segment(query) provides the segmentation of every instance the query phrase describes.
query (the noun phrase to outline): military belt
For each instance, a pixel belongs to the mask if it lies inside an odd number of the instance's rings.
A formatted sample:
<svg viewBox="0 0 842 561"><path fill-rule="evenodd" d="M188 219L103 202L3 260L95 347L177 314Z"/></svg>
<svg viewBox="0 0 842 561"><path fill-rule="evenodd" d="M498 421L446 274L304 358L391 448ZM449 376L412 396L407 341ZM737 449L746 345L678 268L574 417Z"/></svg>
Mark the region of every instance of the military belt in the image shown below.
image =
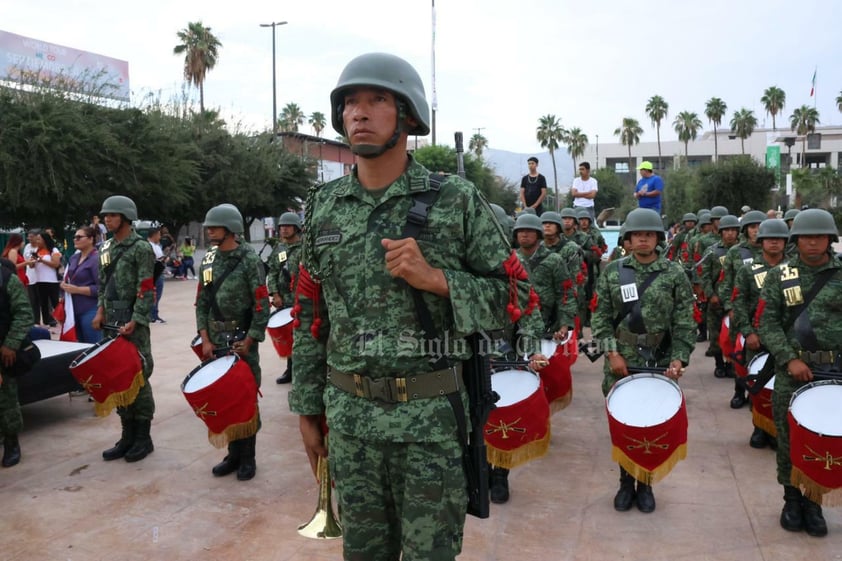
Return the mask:
<svg viewBox="0 0 842 561"><path fill-rule="evenodd" d="M799 359L800 359L806 363L816 365L833 365L836 361L839 353L832 351L805 351L803 350L798 352Z"/></svg>
<svg viewBox="0 0 842 561"><path fill-rule="evenodd" d="M664 332L638 334L627 331L619 331L619 329L615 337L618 342L634 346L654 348L658 346L663 341L665 334Z"/></svg>
<svg viewBox="0 0 842 561"><path fill-rule="evenodd" d="M209 327L217 332L228 332L236 330L239 326L239 322L235 320L225 321L217 321L213 320L208 322Z"/></svg>
<svg viewBox="0 0 842 561"><path fill-rule="evenodd" d="M358 397L390 403L407 402L411 400L422 399L443 396L456 392L463 386L461 379L462 368L461 363L453 367L445 369L402 377L371 378L363 375L334 370L330 370L327 376L330 383L341 390Z"/></svg>

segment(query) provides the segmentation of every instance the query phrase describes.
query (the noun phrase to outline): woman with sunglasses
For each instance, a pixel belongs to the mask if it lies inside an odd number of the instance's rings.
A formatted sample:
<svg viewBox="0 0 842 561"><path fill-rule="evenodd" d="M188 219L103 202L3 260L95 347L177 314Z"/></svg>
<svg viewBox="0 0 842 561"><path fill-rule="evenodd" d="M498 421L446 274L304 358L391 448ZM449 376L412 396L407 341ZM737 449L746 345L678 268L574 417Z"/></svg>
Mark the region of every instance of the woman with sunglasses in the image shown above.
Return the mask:
<svg viewBox="0 0 842 561"><path fill-rule="evenodd" d="M95 238L96 232L93 227L87 226L78 229L74 236L74 245L77 252L70 257L64 280L61 284L65 300L69 295L72 299L77 339L81 342L88 343L98 343L101 338L101 331L93 329L92 322L97 310L98 284L98 255L95 245Z"/></svg>

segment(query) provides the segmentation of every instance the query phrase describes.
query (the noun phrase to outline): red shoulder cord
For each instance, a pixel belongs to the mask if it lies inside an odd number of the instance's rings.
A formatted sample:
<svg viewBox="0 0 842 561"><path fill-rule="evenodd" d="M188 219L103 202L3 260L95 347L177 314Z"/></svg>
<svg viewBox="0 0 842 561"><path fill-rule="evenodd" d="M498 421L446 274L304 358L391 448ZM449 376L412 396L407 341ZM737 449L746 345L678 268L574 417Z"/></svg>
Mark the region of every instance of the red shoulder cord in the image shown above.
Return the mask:
<svg viewBox="0 0 842 561"><path fill-rule="evenodd" d="M537 294L531 286L527 306L525 310L521 310L519 306L518 289L517 285L518 281L528 281L528 275L513 249L508 259L503 262L503 267L508 278L509 282L509 301L506 309L512 322L516 323L524 313L530 316L539 302L539 298Z"/></svg>
<svg viewBox="0 0 842 561"><path fill-rule="evenodd" d="M696 302L694 302L693 305L693 316L694 322L698 324L701 323L702 319L702 314Z"/></svg>
<svg viewBox="0 0 842 561"><path fill-rule="evenodd" d="M301 310L301 306L299 302L299 296L304 296L310 299L313 303L313 321L310 330L311 334L314 338L318 338L320 328L322 321L320 317L319 308L321 289L321 284L313 279L303 265L299 265L298 281L296 290L292 315L295 318L293 324L293 328L299 328L301 324L300 318L298 316Z"/></svg>
<svg viewBox="0 0 842 561"><path fill-rule="evenodd" d="M754 320L754 325L755 329L759 329L760 318L763 314L766 303L763 298L759 299L757 308L755 313Z"/></svg>

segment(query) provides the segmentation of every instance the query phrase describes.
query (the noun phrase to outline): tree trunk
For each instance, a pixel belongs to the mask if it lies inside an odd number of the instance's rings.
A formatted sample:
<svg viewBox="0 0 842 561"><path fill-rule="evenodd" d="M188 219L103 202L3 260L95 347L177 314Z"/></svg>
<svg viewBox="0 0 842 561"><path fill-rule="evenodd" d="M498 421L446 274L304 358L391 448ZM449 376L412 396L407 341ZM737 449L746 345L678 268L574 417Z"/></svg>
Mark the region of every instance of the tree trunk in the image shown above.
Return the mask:
<svg viewBox="0 0 842 561"><path fill-rule="evenodd" d="M776 114L777 113L773 112L771 114L773 122L773 131L776 131L776 121L775 116L776 118Z"/></svg>
<svg viewBox="0 0 842 561"><path fill-rule="evenodd" d="M802 147L801 162L801 166L802 168L806 168L806 155L805 157L806 151L806 133L805 133L802 139Z"/></svg>
<svg viewBox="0 0 842 561"><path fill-rule="evenodd" d="M689 140L685 140L685 167L689 166Z"/></svg>
<svg viewBox="0 0 842 561"><path fill-rule="evenodd" d="M714 137L715 145L714 158L714 162L718 162L718 148L717 129L715 121L714 124Z"/></svg>
<svg viewBox="0 0 842 561"><path fill-rule="evenodd" d="M560 205L559 207L560 202L558 188L557 175L556 162L554 156L554 150L550 150L551 160L552 158L554 180L554 184L555 202L556 212L560 212Z"/></svg>
<svg viewBox="0 0 842 561"><path fill-rule="evenodd" d="M744 142L744 136L741 136L741 152L744 156L745 155Z"/></svg>
<svg viewBox="0 0 842 561"><path fill-rule="evenodd" d="M203 83L199 83L200 97L200 114L204 116L204 102L203 87Z"/></svg>
<svg viewBox="0 0 842 561"><path fill-rule="evenodd" d="M658 148L658 167L660 171L663 171L662 162L662 156L660 138L660 122L657 122L656 127L657 140Z"/></svg>
<svg viewBox="0 0 842 561"><path fill-rule="evenodd" d="M631 144L627 144L628 150L628 167L630 176L632 179L632 185L636 184L635 183L634 180L634 176L630 174L632 174L632 170L633 164L632 166L631 148Z"/></svg>

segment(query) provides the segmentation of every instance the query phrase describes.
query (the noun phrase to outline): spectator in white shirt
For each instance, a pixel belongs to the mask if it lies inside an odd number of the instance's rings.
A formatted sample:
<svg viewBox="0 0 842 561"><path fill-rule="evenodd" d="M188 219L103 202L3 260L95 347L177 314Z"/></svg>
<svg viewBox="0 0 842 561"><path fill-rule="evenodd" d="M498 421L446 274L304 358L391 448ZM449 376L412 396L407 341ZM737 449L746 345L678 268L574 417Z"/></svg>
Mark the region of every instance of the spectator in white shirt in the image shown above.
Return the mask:
<svg viewBox="0 0 842 561"><path fill-rule="evenodd" d="M575 209L584 208L591 214L591 222L595 223L594 200L598 191L598 181L594 178L590 176L590 166L589 162L582 162L578 168L580 176L574 180L571 191L574 198L573 205Z"/></svg>

